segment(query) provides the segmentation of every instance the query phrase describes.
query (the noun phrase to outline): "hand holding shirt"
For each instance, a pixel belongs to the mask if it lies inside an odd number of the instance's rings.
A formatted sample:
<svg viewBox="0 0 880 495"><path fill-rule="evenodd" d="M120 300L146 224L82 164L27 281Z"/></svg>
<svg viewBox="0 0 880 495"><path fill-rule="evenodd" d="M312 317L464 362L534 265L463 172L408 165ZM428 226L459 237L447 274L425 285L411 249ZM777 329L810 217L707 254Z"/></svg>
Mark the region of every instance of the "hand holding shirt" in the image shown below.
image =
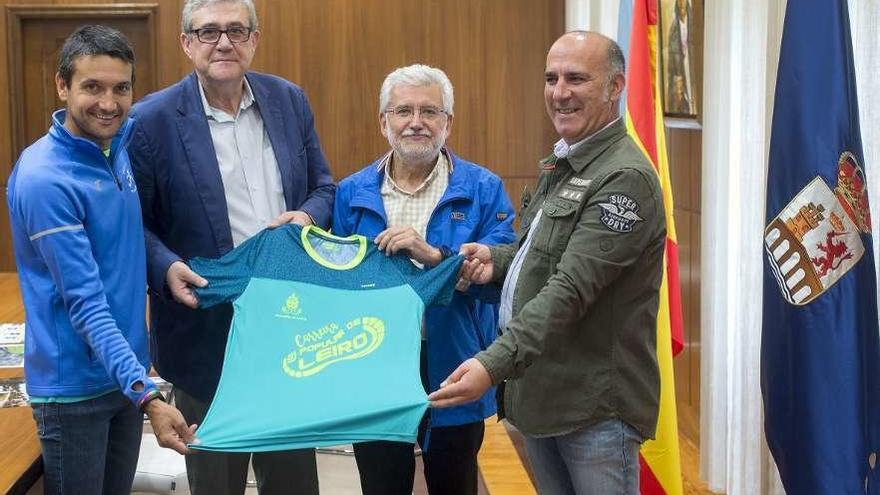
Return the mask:
<svg viewBox="0 0 880 495"><path fill-rule="evenodd" d="M419 270L405 257L387 257L363 236L335 237L316 228L290 225L259 233L218 260L192 259L191 267L210 282L208 286L196 290L202 308L232 300L235 313L229 335L221 378L216 396L197 434L199 442L194 449L249 452L283 450L375 440L414 442L419 423L428 404L419 376L420 327L425 306L449 303L462 259L458 255L427 271Z"/></svg>

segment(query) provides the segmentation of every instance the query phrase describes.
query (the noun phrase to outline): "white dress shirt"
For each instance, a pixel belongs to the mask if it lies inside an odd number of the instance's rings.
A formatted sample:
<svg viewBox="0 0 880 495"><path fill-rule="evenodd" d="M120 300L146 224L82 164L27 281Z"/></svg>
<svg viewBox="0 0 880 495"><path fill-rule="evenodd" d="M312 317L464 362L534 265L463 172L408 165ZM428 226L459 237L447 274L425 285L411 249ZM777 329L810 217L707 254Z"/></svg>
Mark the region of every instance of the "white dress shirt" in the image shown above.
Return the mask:
<svg viewBox="0 0 880 495"><path fill-rule="evenodd" d="M233 245L237 246L264 228L275 218L286 210L281 177L272 145L248 83L245 78L243 96L237 113L233 116L222 110L210 106L200 82L199 89L209 126L223 184L232 236Z"/></svg>

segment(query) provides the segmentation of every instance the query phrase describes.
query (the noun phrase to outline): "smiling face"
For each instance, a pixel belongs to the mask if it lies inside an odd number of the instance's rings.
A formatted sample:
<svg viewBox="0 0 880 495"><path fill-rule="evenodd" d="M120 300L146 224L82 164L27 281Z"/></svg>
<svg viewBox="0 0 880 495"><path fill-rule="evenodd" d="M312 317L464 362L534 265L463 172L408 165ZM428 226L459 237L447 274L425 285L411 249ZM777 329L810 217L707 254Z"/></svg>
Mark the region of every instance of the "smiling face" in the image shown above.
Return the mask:
<svg viewBox="0 0 880 495"><path fill-rule="evenodd" d="M545 74L545 103L547 112L558 134L570 145L592 135L619 116L618 102L625 83L624 74L617 74L609 80L608 41L600 36L593 34L572 33L565 35L555 42L548 53Z"/></svg>
<svg viewBox="0 0 880 495"><path fill-rule="evenodd" d="M380 115L380 128L397 156L405 163L418 163L436 159L450 131L453 117L441 111L444 107L441 88L437 85L415 86L400 84L391 89L387 110L402 108L412 109L412 115L403 118L392 112L386 111ZM439 111L431 114L422 110L426 108L435 109Z"/></svg>
<svg viewBox="0 0 880 495"><path fill-rule="evenodd" d="M69 88L60 75L56 73L56 88L60 99L66 103L67 112L64 127L74 135L91 140L103 148L108 146L124 121L132 104L132 66L128 62L105 55L86 55L75 58L73 71Z"/></svg>
<svg viewBox="0 0 880 495"><path fill-rule="evenodd" d="M181 46L186 54L192 61L195 69L204 84L217 84L241 82L252 61L260 36L260 31L251 32L248 41L232 44L224 33L216 44L201 42L195 34L185 33L180 34ZM224 30L234 27L250 28L247 9L243 4L231 1L210 4L192 13L192 30L212 28Z"/></svg>

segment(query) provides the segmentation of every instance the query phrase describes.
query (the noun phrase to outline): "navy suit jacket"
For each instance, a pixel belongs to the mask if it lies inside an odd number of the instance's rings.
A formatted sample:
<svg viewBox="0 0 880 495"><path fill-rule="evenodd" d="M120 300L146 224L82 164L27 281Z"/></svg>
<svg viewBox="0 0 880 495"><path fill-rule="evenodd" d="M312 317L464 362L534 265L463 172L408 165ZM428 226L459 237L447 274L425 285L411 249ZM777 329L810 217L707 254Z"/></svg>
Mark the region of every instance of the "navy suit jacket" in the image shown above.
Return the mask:
<svg viewBox="0 0 880 495"><path fill-rule="evenodd" d="M133 107L132 115L135 121L129 151L140 197L144 221L150 301L151 352L153 363L160 375L199 399L211 401L219 379L232 312L229 304L209 309L192 310L172 300L166 289L165 276L168 268L174 261L200 257L218 258L233 248L224 189L208 123L202 103L196 74L192 73L174 85L145 97ZM272 146L280 172L287 210L304 210L323 228L329 227L335 190L331 175L314 128L313 116L303 91L297 86L276 76L247 72L247 78Z"/></svg>

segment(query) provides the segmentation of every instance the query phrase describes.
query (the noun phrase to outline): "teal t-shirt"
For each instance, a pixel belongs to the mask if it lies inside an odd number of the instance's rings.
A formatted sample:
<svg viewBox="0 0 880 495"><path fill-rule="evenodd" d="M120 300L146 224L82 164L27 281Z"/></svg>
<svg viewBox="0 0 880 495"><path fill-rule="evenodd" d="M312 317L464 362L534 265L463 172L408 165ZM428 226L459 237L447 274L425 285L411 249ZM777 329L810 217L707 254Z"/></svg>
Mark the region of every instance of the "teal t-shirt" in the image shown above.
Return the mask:
<svg viewBox="0 0 880 495"><path fill-rule="evenodd" d="M194 258L190 267L209 281L209 285L196 291L201 308L232 301L234 310L222 372L215 397L196 435L199 442L191 448L218 451L271 451L351 443L369 440L415 441L417 429L428 403L419 375L420 331L425 306L450 302L462 257L454 257L429 270L418 269L404 256L387 257L363 236L339 238L313 227L286 226L263 231L217 260Z"/></svg>

